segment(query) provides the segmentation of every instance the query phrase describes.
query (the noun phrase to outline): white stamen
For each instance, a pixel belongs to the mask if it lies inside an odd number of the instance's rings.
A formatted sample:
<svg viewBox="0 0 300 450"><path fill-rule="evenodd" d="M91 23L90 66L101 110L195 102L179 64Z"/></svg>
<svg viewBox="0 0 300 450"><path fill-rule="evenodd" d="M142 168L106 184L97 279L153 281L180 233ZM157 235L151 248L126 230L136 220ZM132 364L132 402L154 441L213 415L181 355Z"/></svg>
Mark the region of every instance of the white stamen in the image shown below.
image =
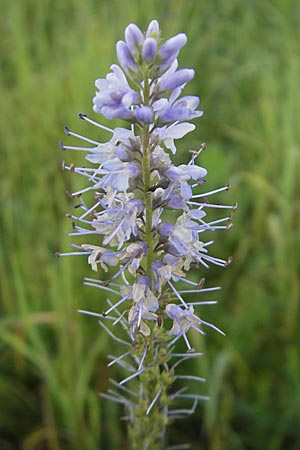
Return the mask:
<svg viewBox="0 0 300 450"><path fill-rule="evenodd" d="M91 139L88 138L80 135L71 131L68 127L64 127L66 134L80 139L90 143L94 144L98 146L100 143Z"/></svg>
<svg viewBox="0 0 300 450"><path fill-rule="evenodd" d="M110 128L96 122L89 118L84 114L82 113L78 113L78 117L81 119L86 121L94 125L95 126L107 131L113 134L113 130Z"/></svg>
<svg viewBox="0 0 300 450"><path fill-rule="evenodd" d="M221 192L225 190L228 190L228 186L227 186L220 188L207 192L200 194L196 194L191 197L192 199L196 198L200 198L215 194ZM195 187L199 185L195 184L191 187Z"/></svg>
<svg viewBox="0 0 300 450"><path fill-rule="evenodd" d="M149 414L154 405L158 399L162 391L162 388L160 388L152 401L149 406L146 412L146 415L150 415Z"/></svg>

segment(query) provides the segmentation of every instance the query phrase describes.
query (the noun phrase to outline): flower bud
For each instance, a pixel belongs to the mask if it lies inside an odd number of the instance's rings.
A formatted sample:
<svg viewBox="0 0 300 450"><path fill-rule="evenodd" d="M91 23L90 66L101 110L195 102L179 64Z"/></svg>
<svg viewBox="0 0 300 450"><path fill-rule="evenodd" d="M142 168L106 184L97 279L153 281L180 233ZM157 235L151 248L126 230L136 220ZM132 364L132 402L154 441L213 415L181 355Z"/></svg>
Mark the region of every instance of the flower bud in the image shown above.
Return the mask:
<svg viewBox="0 0 300 450"><path fill-rule="evenodd" d="M137 72L137 67L131 55L128 47L125 42L121 41L118 41L116 45L116 51L118 60L123 70L128 74L130 71Z"/></svg>
<svg viewBox="0 0 300 450"><path fill-rule="evenodd" d="M187 37L184 33L180 33L175 36L169 39L161 46L160 51L159 53L162 59L165 60L169 58L174 54L175 54L185 45L187 41Z"/></svg>
<svg viewBox="0 0 300 450"><path fill-rule="evenodd" d="M159 88L160 91L172 90L187 83L189 81L194 77L194 70L192 69L181 69L169 75L169 76L164 78L161 82Z"/></svg>
<svg viewBox="0 0 300 450"><path fill-rule="evenodd" d="M157 40L158 40L160 32L159 25L157 20L152 20L149 24L146 34L146 38L151 37L156 39Z"/></svg>
<svg viewBox="0 0 300 450"><path fill-rule="evenodd" d="M126 43L130 52L133 56L137 55L138 51L138 48L142 46L144 39L143 34L139 28L135 24L131 23L126 27L125 32L125 37Z"/></svg>
<svg viewBox="0 0 300 450"><path fill-rule="evenodd" d="M136 108L134 111L134 115L137 121L141 123L151 123L153 119L153 111L151 107L149 106L143 106Z"/></svg>
<svg viewBox="0 0 300 450"><path fill-rule="evenodd" d="M142 55L145 60L148 61L152 60L155 56L157 51L157 41L153 38L148 38L144 41L142 49Z"/></svg>

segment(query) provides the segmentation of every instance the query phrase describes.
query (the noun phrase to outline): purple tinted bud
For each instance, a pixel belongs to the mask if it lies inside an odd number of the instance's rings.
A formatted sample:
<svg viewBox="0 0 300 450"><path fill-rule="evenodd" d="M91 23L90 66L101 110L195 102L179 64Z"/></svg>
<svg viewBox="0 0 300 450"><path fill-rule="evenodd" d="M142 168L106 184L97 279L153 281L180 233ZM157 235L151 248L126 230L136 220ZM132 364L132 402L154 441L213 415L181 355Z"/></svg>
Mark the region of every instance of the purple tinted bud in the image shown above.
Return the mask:
<svg viewBox="0 0 300 450"><path fill-rule="evenodd" d="M131 54L135 56L138 52L138 47L142 46L144 39L143 34L139 28L135 24L131 23L126 27L125 32L125 37L126 43Z"/></svg>
<svg viewBox="0 0 300 450"><path fill-rule="evenodd" d="M142 49L142 54L143 58L147 61L151 60L155 57L157 50L157 41L153 38L148 38L144 41Z"/></svg>
<svg viewBox="0 0 300 450"><path fill-rule="evenodd" d="M130 53L128 46L122 41L118 41L116 45L116 51L118 60L120 64L124 71L128 74L129 70L134 71L132 72L137 72L137 67Z"/></svg>
<svg viewBox="0 0 300 450"><path fill-rule="evenodd" d="M169 58L173 55L179 52L180 49L185 45L187 41L187 36L183 33L181 33L169 39L161 46L159 54L162 59L165 60Z"/></svg>
<svg viewBox="0 0 300 450"><path fill-rule="evenodd" d="M149 276L145 275L142 276L141 275L137 281L137 284L146 285L144 286L150 287L150 280Z"/></svg>
<svg viewBox="0 0 300 450"><path fill-rule="evenodd" d="M194 70L192 69L182 69L173 73L169 76L163 79L160 84L160 91L172 90L180 86L181 86L191 80L194 76Z"/></svg>
<svg viewBox="0 0 300 450"><path fill-rule="evenodd" d="M143 106L136 108L134 111L134 115L137 121L143 123L151 123L153 118L153 111L151 107L147 106Z"/></svg>
<svg viewBox="0 0 300 450"><path fill-rule="evenodd" d="M152 37L158 40L160 32L159 25L157 20L152 20L149 24L146 34L146 38Z"/></svg>

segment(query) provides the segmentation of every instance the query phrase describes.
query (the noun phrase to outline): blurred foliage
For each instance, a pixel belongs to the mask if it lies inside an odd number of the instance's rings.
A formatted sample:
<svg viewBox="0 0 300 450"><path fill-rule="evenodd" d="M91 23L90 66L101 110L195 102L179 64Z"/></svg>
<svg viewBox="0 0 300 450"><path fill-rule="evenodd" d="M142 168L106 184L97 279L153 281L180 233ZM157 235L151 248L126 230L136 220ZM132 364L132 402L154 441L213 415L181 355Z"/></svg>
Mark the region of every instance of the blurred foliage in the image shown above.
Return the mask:
<svg viewBox="0 0 300 450"><path fill-rule="evenodd" d="M221 285L224 289L218 293L219 306L203 310L203 316L220 326L227 334L226 339L209 332L205 340L193 335L195 346L206 354L189 369L208 379L201 392L211 397L191 420L179 423L170 429L170 443L193 441L193 450L300 450L300 430L299 278L300 270L300 126L300 58L299 54L300 4L295 0L180 0L172 1L128 0L0 0L0 58L1 158L0 195L1 199L0 240L1 311L0 328L0 450L127 450L119 408L98 398L97 393L106 389L108 377L116 375L115 369L107 369L105 355L117 346L97 325L97 321L76 314L77 308L101 309L103 301L94 290L81 285L83 275L89 276L86 261L67 259L56 260L53 255L57 249L65 249L70 244L64 236L69 227L64 217L72 205L63 193L78 181L58 171L62 153L56 150L65 122L78 132L92 133L75 115L79 111L90 113L95 79L104 75L115 60L114 45L128 23L135 22L143 29L152 18L157 18L166 38L181 31L187 32L189 42L182 52L181 67L194 67L197 75L187 90L201 96L205 116L199 120L197 130L179 145L184 160L187 148L199 148L199 142L206 141L209 149L203 154L202 164L209 169L208 188L221 186L230 178L234 188L219 200L240 202L233 230L215 236L214 253L223 257L234 254L234 262L228 271L215 268L203 272L208 285Z"/></svg>

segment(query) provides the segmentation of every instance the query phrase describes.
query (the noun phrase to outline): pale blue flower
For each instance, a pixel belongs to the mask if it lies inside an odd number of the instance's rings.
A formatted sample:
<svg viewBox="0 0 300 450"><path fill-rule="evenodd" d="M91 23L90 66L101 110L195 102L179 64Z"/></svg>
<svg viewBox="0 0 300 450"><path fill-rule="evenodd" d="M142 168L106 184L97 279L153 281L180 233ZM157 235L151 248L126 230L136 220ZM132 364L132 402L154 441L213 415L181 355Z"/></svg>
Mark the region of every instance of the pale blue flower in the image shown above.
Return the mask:
<svg viewBox="0 0 300 450"><path fill-rule="evenodd" d="M125 119L130 119L134 117L131 110L131 106L139 102L139 96L135 91L131 89L124 74L120 68L115 64L111 66L112 72L108 74L105 79L96 79L95 84L99 90L93 100L94 104L93 111L100 113L108 119L118 118Z"/></svg>

